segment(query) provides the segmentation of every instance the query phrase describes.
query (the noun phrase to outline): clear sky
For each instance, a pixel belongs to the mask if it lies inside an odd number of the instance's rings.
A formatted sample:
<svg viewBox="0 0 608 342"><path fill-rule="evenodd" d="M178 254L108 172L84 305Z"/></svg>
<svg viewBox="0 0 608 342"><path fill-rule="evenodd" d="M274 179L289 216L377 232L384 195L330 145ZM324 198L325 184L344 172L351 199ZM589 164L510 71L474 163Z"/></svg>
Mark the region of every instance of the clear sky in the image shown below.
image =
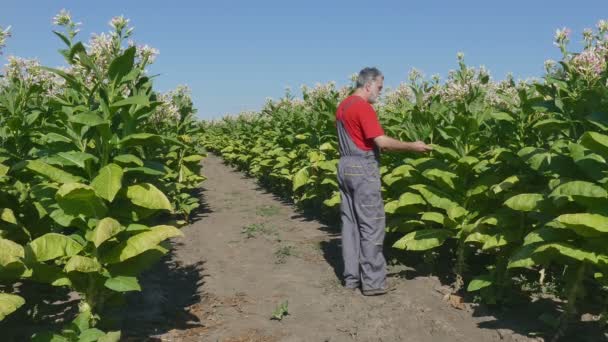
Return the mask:
<svg viewBox="0 0 608 342"><path fill-rule="evenodd" d="M456 52L463 51L468 65L474 66L485 65L495 79L503 79L508 72L521 79L542 75L544 59L559 59L559 50L552 44L555 28L568 27L574 31L571 39L575 47L580 45L583 28L592 27L601 19L608 19L608 1L537 1L533 0L485 1L381 1L334 1L328 0L284 1L166 1L147 0L143 1L62 1L0 0L0 27L12 26L12 33L0 61L3 66L8 55L39 59L45 66L63 65L62 57L55 51L63 45L52 33L52 17L63 8L71 12L73 20L83 22L80 38L87 42L92 32L101 33L109 30L108 22L113 16L124 15L135 28L134 39L141 44L147 44L161 51L150 71L161 75L156 79L157 90L165 91L185 83L192 88L193 99L200 118L216 118L228 113L260 109L266 97L281 98L289 85L298 96L301 84L312 86L334 80L340 86L348 83L349 76L366 66L378 66L386 76L385 84L393 87L406 80L409 69L415 67L429 77L437 72L444 80L449 70L457 67Z"/></svg>

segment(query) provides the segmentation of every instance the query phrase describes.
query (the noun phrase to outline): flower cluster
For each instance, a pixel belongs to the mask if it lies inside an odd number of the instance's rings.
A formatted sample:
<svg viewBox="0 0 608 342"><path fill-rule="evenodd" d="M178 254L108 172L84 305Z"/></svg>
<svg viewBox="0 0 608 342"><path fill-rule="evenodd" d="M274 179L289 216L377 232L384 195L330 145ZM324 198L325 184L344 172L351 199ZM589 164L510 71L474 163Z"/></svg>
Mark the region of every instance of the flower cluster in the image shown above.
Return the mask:
<svg viewBox="0 0 608 342"><path fill-rule="evenodd" d="M11 28L10 26L5 29L2 29L2 27L0 27L0 56L2 53L2 48L6 46L6 40L11 36L10 29Z"/></svg>
<svg viewBox="0 0 608 342"><path fill-rule="evenodd" d="M333 97L336 92L336 81L332 81L324 84L317 83L313 89L307 87L307 86L303 85L301 89L304 96L305 102L307 105L312 106L317 103L323 98L329 98Z"/></svg>
<svg viewBox="0 0 608 342"><path fill-rule="evenodd" d="M163 103L156 108L154 112L150 117L150 121L155 124L173 124L181 122L184 116L192 112L192 108L191 91L189 87L181 85L174 90L161 94L159 94L157 100Z"/></svg>
<svg viewBox="0 0 608 342"><path fill-rule="evenodd" d="M586 49L572 59L570 63L578 73L582 74L584 78L590 79L594 79L600 76L600 75L606 68L606 55L607 57L606 49L602 48L595 47L591 47Z"/></svg>
<svg viewBox="0 0 608 342"><path fill-rule="evenodd" d="M397 105L403 101L407 101L412 102L414 101L414 94L409 84L405 83L401 83L393 90L387 92L383 97L383 105Z"/></svg>
<svg viewBox="0 0 608 342"><path fill-rule="evenodd" d="M53 95L59 92L65 83L64 79L54 73L45 70L41 67L40 62L34 59L26 59L9 55L8 62L4 68L4 74L8 80L19 83L27 87L38 86L46 90L46 95Z"/></svg>
<svg viewBox="0 0 608 342"><path fill-rule="evenodd" d="M72 22L71 14L66 10L65 9L61 9L59 13L53 17L52 22L54 25L61 26L65 26L63 27L70 25Z"/></svg>
<svg viewBox="0 0 608 342"><path fill-rule="evenodd" d="M554 38L554 44L557 46L564 46L568 44L571 32L572 31L568 28L565 27L561 29L557 29Z"/></svg>
<svg viewBox="0 0 608 342"><path fill-rule="evenodd" d="M138 45L137 47L136 54L136 58L143 64L148 65L154 63L154 62L156 58L159 54L159 50L155 48L151 47L146 44L147 45Z"/></svg>

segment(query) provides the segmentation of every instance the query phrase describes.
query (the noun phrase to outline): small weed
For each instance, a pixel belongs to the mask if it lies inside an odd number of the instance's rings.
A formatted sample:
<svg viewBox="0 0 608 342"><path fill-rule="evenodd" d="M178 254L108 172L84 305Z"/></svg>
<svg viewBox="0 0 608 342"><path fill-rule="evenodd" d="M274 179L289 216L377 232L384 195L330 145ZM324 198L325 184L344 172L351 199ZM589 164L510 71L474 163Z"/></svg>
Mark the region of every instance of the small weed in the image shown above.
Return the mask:
<svg viewBox="0 0 608 342"><path fill-rule="evenodd" d="M286 299L286 301L278 305L272 314L271 319L272 320L277 320L282 321L283 317L289 314L288 309L288 302Z"/></svg>
<svg viewBox="0 0 608 342"><path fill-rule="evenodd" d="M263 233L267 233L269 230L268 226L267 228L263 223L255 223L246 226L242 229L241 233L245 235L247 239L256 237L258 234Z"/></svg>
<svg viewBox="0 0 608 342"><path fill-rule="evenodd" d="M278 214L280 210L280 208L276 206L272 205L264 205L256 208L256 215L266 217L270 216L274 216Z"/></svg>
<svg viewBox="0 0 608 342"><path fill-rule="evenodd" d="M277 250L274 252L276 259L275 263L278 264L282 264L286 262L287 257L295 255L293 246L282 246Z"/></svg>

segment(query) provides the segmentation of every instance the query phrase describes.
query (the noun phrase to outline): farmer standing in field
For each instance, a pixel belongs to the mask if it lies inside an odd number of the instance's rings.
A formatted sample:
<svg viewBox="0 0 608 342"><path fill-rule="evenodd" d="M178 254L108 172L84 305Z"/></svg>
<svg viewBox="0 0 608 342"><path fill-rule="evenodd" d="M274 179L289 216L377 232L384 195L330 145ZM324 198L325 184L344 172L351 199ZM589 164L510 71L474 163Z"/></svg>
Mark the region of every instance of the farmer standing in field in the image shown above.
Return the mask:
<svg viewBox="0 0 608 342"><path fill-rule="evenodd" d="M384 75L376 68L364 68L358 75L355 93L340 103L336 113L336 122L339 144L340 158L338 166L338 181L341 195L342 251L344 263L344 284L346 288L355 289L360 287L363 295L384 295L388 290L386 279L386 262L382 252L385 233L385 220L384 205L381 195L381 188L379 168L379 150L400 151L427 152L433 149L422 141L404 142L386 136L378 120L377 114L371 104L376 102L383 87Z"/></svg>

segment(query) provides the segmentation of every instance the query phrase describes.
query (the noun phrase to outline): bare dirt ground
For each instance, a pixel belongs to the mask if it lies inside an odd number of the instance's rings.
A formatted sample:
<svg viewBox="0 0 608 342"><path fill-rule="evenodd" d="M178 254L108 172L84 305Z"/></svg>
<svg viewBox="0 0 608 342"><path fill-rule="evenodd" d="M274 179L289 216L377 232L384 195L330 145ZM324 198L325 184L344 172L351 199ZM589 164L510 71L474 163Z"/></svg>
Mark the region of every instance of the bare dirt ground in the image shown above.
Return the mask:
<svg viewBox="0 0 608 342"><path fill-rule="evenodd" d="M130 298L126 322L138 322L124 327L123 334L127 340L198 341L455 341L528 341L532 339L512 330L501 321L454 298L447 298L442 292L444 287L436 277L403 277L403 270L396 267L389 269L390 281L396 285L396 290L383 296L369 297L344 289L340 281L341 267L339 235L337 231L314 220L304 218L291 206L282 202L259 187L254 180L224 165L218 157L210 155L204 162L205 181L202 196L205 205L193 224L182 229L186 237L174 241L174 251L156 268L145 274L142 293ZM270 319L276 306L287 301L288 313L281 321Z"/></svg>

